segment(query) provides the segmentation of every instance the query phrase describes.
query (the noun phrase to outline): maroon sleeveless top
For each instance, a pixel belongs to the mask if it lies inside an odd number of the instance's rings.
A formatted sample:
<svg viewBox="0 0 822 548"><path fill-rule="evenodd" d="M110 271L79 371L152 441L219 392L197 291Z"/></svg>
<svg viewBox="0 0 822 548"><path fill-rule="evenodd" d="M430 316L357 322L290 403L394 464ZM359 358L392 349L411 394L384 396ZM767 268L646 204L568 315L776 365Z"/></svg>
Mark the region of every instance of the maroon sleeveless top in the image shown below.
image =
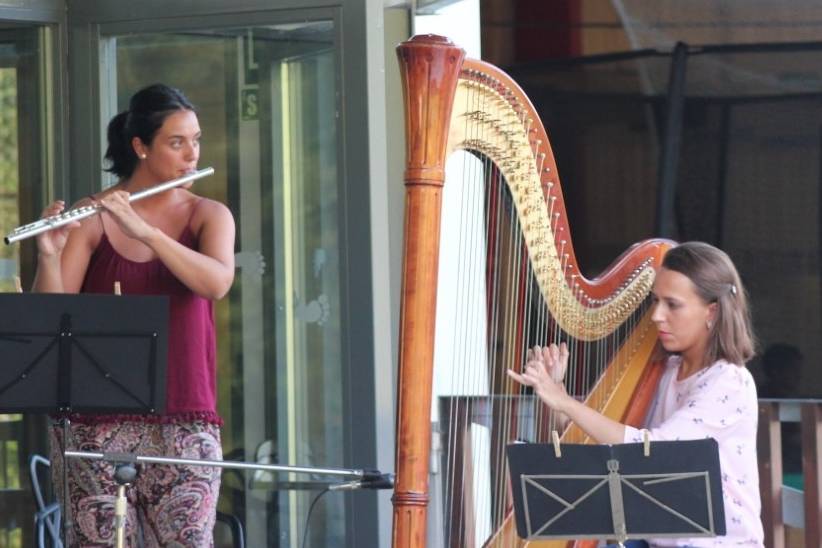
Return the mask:
<svg viewBox="0 0 822 548"><path fill-rule="evenodd" d="M212 302L195 294L174 276L159 259L142 262L131 261L120 255L111 245L104 228L100 242L91 256L81 292L111 294L116 281L120 281L122 294L165 295L169 297L169 314L166 417L132 417L137 420L156 422L204 420L216 424L221 423L216 411L216 341ZM178 242L192 249L198 249L196 238L187 224Z"/></svg>

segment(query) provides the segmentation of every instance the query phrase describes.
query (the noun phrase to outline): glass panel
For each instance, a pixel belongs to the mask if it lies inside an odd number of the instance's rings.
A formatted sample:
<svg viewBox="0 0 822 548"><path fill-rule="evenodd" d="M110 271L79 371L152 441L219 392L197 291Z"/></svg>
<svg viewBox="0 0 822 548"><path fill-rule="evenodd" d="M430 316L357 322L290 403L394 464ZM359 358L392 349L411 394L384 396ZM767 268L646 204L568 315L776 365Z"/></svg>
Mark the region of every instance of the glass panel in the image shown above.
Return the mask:
<svg viewBox="0 0 822 548"><path fill-rule="evenodd" d="M17 70L13 67L0 67L0 232L7 234L20 224L18 205L19 167L18 161L17 86ZM15 289L14 277L19 275L19 246L3 246L0 250L0 291L7 292Z"/></svg>
<svg viewBox="0 0 822 548"><path fill-rule="evenodd" d="M18 25L0 29L0 231L4 236L19 225L33 220L38 216L44 202L45 189L51 184L54 136L50 134L53 121L46 118L45 113L52 112L52 94L48 88L48 54L52 30L44 27L27 27ZM30 490L26 461L31 453L45 453L45 433L43 417L15 414L0 414L0 546L18 547L35 545L30 525L35 504ZM11 292L30 284L34 265L33 244L0 245L0 292Z"/></svg>
<svg viewBox="0 0 822 548"><path fill-rule="evenodd" d="M223 448L226 459L308 466L341 467L344 460L340 354L337 130L337 59L333 22L321 21L293 24L146 34L110 37L101 44L104 106L102 119L107 120L117 111L126 109L129 96L143 86L159 81L182 89L198 108L203 135L200 167L214 166L217 174L194 184L194 192L225 202L234 213L238 229L235 282L229 297L217 304L219 363L219 412L224 419ZM299 546L314 492L304 489L313 478L224 471L219 509L243 520L249 546ZM307 546L344 545L344 510L342 497L329 497L314 509Z"/></svg>

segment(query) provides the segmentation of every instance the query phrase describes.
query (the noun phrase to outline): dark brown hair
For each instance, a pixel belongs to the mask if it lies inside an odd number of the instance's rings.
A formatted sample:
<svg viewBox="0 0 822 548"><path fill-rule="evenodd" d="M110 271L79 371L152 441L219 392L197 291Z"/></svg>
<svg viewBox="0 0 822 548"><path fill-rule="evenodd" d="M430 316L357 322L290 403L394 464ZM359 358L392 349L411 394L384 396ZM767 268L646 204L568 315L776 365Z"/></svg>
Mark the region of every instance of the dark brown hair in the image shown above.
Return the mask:
<svg viewBox="0 0 822 548"><path fill-rule="evenodd" d="M150 145L155 135L169 115L181 110L196 111L195 108L180 90L163 84L153 84L138 91L130 99L129 110L119 113L109 123L107 130L108 147L104 158L111 164L106 170L123 179L131 177L139 161L131 143L133 137L138 137L146 145Z"/></svg>

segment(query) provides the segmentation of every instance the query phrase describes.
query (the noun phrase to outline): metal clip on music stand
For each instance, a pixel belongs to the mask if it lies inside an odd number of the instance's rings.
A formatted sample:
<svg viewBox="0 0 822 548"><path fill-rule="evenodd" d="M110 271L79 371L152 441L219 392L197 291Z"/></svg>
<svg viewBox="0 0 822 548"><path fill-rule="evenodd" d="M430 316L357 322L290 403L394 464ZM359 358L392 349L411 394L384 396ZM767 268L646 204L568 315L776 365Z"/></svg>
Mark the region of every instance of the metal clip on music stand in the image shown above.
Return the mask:
<svg viewBox="0 0 822 548"><path fill-rule="evenodd" d="M67 447L69 438L69 414L74 413L158 414L164 412L167 351L168 298L159 296L138 296L47 294L22 294L0 294L0 353L3 357L3 366L0 370L0 413L50 413L60 415L63 428L63 444ZM124 506L124 489L137 473L129 462L114 474L120 484L118 504ZM64 523L64 534L70 530L66 460L63 467Z"/></svg>
<svg viewBox="0 0 822 548"><path fill-rule="evenodd" d="M614 538L621 544L629 538L692 537L725 535L725 522L717 442L712 439L690 441L670 441L652 442L647 457L642 443L613 445L585 445L563 444L559 455L553 444L511 444L507 449L518 535L526 540Z"/></svg>

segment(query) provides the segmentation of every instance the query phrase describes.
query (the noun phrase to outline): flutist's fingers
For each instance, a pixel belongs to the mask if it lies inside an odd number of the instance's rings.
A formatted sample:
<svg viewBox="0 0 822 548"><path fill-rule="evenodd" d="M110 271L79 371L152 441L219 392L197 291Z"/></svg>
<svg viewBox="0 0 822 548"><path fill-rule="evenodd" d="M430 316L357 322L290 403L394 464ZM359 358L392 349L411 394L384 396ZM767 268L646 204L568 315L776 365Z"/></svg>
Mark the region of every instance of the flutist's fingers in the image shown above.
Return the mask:
<svg viewBox="0 0 822 548"><path fill-rule="evenodd" d="M62 200L57 200L46 206L41 215L41 218L44 218L60 214L65 208L65 202Z"/></svg>
<svg viewBox="0 0 822 548"><path fill-rule="evenodd" d="M118 224L123 233L131 238L142 239L150 234L153 229L140 216L131 206L129 198L129 193L125 191L116 191L110 193L100 200L100 205L108 212Z"/></svg>
<svg viewBox="0 0 822 548"><path fill-rule="evenodd" d="M70 231L76 227L80 226L80 222L74 221L55 229L40 233L37 237L38 254L47 256L59 254L65 246ZM65 208L65 202L61 200L57 200L46 207L43 211L41 218L45 218L61 214Z"/></svg>

